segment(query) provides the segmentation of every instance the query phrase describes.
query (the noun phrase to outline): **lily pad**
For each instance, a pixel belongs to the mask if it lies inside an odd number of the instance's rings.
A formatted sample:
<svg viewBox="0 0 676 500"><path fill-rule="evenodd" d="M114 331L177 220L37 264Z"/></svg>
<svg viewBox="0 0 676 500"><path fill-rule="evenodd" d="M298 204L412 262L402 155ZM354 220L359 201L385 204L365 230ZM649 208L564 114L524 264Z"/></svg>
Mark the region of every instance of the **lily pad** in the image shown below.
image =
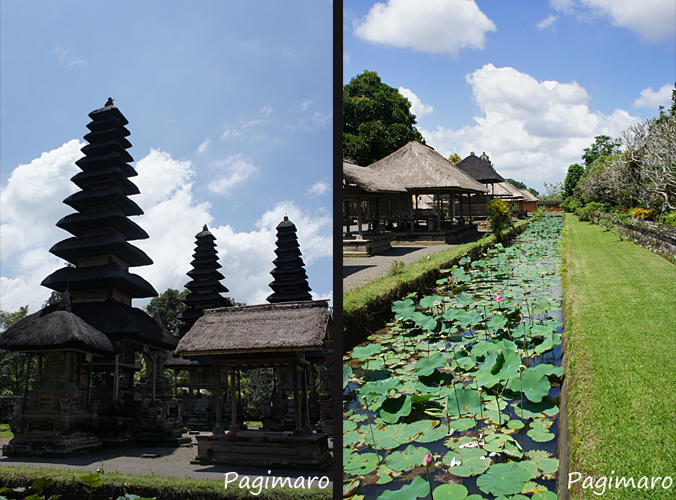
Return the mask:
<svg viewBox="0 0 676 500"><path fill-rule="evenodd" d="M446 437L448 433L448 427L437 420L421 420L408 424L402 424L406 426L404 431L411 441L414 441L426 443L438 441Z"/></svg>
<svg viewBox="0 0 676 500"><path fill-rule="evenodd" d="M502 495L510 495L519 493L526 482L530 480L530 474L515 463L498 463L490 466L486 472L477 478L477 487L483 492L497 496Z"/></svg>
<svg viewBox="0 0 676 500"><path fill-rule="evenodd" d="M349 462L344 465L344 472L353 475L365 475L375 470L378 466L378 456L374 453L360 453L351 458Z"/></svg>
<svg viewBox="0 0 676 500"><path fill-rule="evenodd" d="M531 498L531 500L557 500L557 497L558 498L556 493L549 491L545 491L547 492L543 492L535 493Z"/></svg>
<svg viewBox="0 0 676 500"><path fill-rule="evenodd" d="M521 392L521 388L523 388L523 392L530 402L539 403L549 392L551 385L546 376L532 368L529 368L522 372L521 377L515 377L510 381L509 386L510 389L515 392Z"/></svg>
<svg viewBox="0 0 676 500"><path fill-rule="evenodd" d="M430 491L430 487L428 482L420 476L418 476L409 484L404 486L397 490L388 490L378 497L378 500L414 500L418 498L422 498L428 495Z"/></svg>
<svg viewBox="0 0 676 500"><path fill-rule="evenodd" d="M476 414L480 412L481 408L480 396L476 390L469 388L461 388L463 387L454 389L448 398L448 409L449 413L457 416L465 415L468 413ZM460 415L458 413L458 407L460 411Z"/></svg>
<svg viewBox="0 0 676 500"><path fill-rule="evenodd" d="M353 376L353 371L351 367L349 365L345 364L343 366L343 390L348 384L349 378Z"/></svg>
<svg viewBox="0 0 676 500"><path fill-rule="evenodd" d="M430 453L428 449L424 447L417 447L410 443L405 450L392 452L388 455L386 460L387 466L396 471L402 471L409 470L422 465L423 460L427 453Z"/></svg>
<svg viewBox="0 0 676 500"><path fill-rule="evenodd" d="M375 427L373 430L373 437L370 429L364 430L365 442L372 443L374 437L375 439L377 448L382 450L385 449L392 449L396 448L402 444L408 443L410 439L406 434L406 424L394 424Z"/></svg>
<svg viewBox="0 0 676 500"><path fill-rule="evenodd" d="M365 360L372 357L381 350L381 345L376 343L371 343L364 347L357 346L353 350L351 356L356 359L361 360Z"/></svg>
<svg viewBox="0 0 676 500"><path fill-rule="evenodd" d="M451 450L442 458L443 463L450 467L449 472L457 476L464 477L474 476L480 474L490 467L491 461L484 450L478 447L471 448L462 448Z"/></svg>
<svg viewBox="0 0 676 500"><path fill-rule="evenodd" d="M402 395L392 398L388 398L384 400L380 408L380 416L384 422L396 424L400 418L407 416L411 413L412 407L412 401L410 397L406 395Z"/></svg>
<svg viewBox="0 0 676 500"><path fill-rule="evenodd" d="M420 376L431 376L436 368L440 368L447 365L447 360L438 352L430 355L431 356L421 358L415 365L415 372Z"/></svg>
<svg viewBox="0 0 676 500"><path fill-rule="evenodd" d="M466 499L468 491L466 487L461 484L442 484L434 489L433 494L434 500L461 500Z"/></svg>

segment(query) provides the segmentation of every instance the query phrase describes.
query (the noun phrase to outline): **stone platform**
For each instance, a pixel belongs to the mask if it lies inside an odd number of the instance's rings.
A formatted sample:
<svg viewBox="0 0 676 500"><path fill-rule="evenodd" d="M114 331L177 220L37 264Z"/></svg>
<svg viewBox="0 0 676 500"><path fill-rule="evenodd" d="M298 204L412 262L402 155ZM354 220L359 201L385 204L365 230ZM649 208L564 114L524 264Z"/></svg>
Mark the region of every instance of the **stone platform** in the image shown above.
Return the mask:
<svg viewBox="0 0 676 500"><path fill-rule="evenodd" d="M385 253L391 250L391 244L392 236L388 235L380 235L376 236L367 236L362 238L358 237L343 237L343 255L354 256L360 256L377 255Z"/></svg>
<svg viewBox="0 0 676 500"><path fill-rule="evenodd" d="M328 434L318 433L295 438L290 432L273 432L253 430L248 431L239 431L234 435L203 435L197 436L198 460L210 463L215 463L252 466L306 466L320 468L328 467L332 460L328 445Z"/></svg>

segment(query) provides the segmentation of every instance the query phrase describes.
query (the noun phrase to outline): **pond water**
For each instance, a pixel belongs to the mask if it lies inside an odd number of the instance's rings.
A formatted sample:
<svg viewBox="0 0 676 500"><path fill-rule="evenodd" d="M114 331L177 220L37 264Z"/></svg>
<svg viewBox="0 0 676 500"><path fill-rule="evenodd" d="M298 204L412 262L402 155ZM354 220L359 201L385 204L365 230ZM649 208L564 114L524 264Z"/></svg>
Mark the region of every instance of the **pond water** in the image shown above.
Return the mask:
<svg viewBox="0 0 676 500"><path fill-rule="evenodd" d="M496 246L473 263L467 256L445 273L433 295L419 296L413 293L392 304L395 320L344 356L344 405L343 448L345 489L351 499L409 499L422 498L469 500L501 498L556 500L556 478L558 467L558 430L559 392L563 377L561 362L561 285L559 271L562 218L546 217L530 223L528 229L509 247ZM433 460L428 470L422 463L428 452Z"/></svg>

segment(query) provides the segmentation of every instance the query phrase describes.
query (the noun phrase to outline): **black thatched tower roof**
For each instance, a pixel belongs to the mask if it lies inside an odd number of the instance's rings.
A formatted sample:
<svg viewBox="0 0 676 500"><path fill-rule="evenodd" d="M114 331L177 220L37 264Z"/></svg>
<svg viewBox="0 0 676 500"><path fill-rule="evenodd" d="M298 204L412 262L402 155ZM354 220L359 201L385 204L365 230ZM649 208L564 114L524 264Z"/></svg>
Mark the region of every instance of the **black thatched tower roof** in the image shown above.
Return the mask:
<svg viewBox="0 0 676 500"><path fill-rule="evenodd" d="M29 316L10 327L0 337L0 348L17 351L35 351L73 349L103 355L119 354L123 351L111 341L111 339L76 315L68 311L51 309L42 310Z"/></svg>
<svg viewBox="0 0 676 500"><path fill-rule="evenodd" d="M485 184L490 184L504 182L504 180L494 169L488 157L484 152L479 158L472 151L471 154L460 162L455 166L479 182Z"/></svg>
<svg viewBox="0 0 676 500"><path fill-rule="evenodd" d="M296 226L285 216L283 221L277 227L277 239L275 252L278 257L272 262L276 266L270 273L274 279L269 285L274 292L265 299L270 303L275 303L297 301L312 301L310 289L302 258L296 232Z"/></svg>
<svg viewBox="0 0 676 500"><path fill-rule="evenodd" d="M178 333L181 338L203 314L205 309L227 307L232 305L228 299L220 295L229 290L219 282L225 277L217 270L222 267L218 262L218 253L216 249L215 238L205 224L203 230L196 235L196 247L191 264L194 268L186 274L193 279L184 286L191 292L181 300L189 307L178 316L187 325Z"/></svg>
<svg viewBox="0 0 676 500"><path fill-rule="evenodd" d="M92 120L87 126L91 132L83 137L90 143L81 149L86 156L76 162L82 171L71 179L82 190L65 199L64 203L78 211L58 221L57 226L71 233L73 237L59 242L51 248L50 252L74 265L56 271L43 281L42 285L57 291L62 292L69 288L74 303L106 300L112 298L130 306L132 298L154 297L158 294L149 283L139 276L129 273L129 267L150 265L153 261L142 251L127 241L148 238L147 233L127 217L134 215L143 215L143 210L127 196L138 194L139 190L128 178L138 175L128 163L134 160L127 151L132 144L125 138L131 134L125 127L129 122L109 98L106 106L88 114Z"/></svg>

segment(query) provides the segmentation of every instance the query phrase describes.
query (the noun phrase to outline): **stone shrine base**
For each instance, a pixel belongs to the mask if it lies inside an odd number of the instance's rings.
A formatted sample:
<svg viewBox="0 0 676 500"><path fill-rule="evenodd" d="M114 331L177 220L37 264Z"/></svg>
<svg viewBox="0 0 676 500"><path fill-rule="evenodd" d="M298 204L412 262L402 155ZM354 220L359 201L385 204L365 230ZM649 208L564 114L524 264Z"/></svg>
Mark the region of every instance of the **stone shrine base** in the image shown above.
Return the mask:
<svg viewBox="0 0 676 500"><path fill-rule="evenodd" d="M328 445L328 434L322 433L317 433L300 437L294 437L291 432L272 432L256 430L239 431L234 435L206 435L196 436L198 449L198 460L211 463L254 466L308 466L320 468L326 468L332 460Z"/></svg>

